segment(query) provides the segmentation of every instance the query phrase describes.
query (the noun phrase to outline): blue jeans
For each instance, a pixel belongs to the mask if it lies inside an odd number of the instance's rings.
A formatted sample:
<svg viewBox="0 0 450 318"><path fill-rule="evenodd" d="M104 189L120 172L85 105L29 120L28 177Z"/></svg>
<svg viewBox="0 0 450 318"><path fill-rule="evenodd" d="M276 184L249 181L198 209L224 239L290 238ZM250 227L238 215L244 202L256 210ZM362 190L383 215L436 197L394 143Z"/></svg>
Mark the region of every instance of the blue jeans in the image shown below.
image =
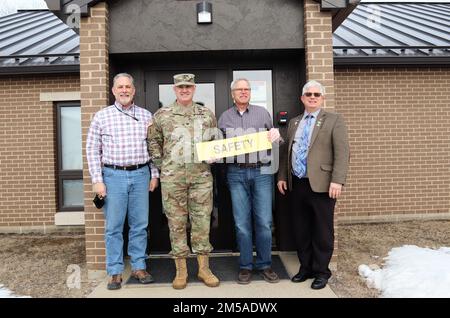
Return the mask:
<svg viewBox="0 0 450 318"><path fill-rule="evenodd" d="M228 165L227 180L231 195L237 241L240 252L239 264L241 269L253 270L253 237L252 218L255 228L256 262L254 267L257 271L271 267L272 230L271 232L272 219L273 174L260 174L260 168L240 168L233 165Z"/></svg>
<svg viewBox="0 0 450 318"><path fill-rule="evenodd" d="M131 266L132 270L146 269L146 263L147 231L149 212L149 190L150 172L148 167L144 167L136 170L130 171L116 170L104 167L103 170L103 177L107 193L103 210L105 218L105 236L106 258L106 267L108 275L113 275L120 274L124 271L123 250L123 230L126 216L128 211L128 223L130 228L129 232L128 253L131 259Z"/></svg>

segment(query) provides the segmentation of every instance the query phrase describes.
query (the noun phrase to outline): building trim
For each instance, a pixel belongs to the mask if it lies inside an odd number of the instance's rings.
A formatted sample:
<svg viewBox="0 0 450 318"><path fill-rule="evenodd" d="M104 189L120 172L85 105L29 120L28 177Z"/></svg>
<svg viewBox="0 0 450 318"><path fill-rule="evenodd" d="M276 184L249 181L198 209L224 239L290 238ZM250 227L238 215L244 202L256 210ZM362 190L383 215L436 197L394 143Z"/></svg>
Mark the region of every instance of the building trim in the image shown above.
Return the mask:
<svg viewBox="0 0 450 318"><path fill-rule="evenodd" d="M49 102L60 101L77 101L81 100L80 91L74 91L70 92L44 92L40 93L40 101L42 102L46 102L51 101Z"/></svg>
<svg viewBox="0 0 450 318"><path fill-rule="evenodd" d="M350 65L373 66L396 65L411 65L415 66L438 65L444 65L448 66L450 63L450 56L438 57L403 57L405 56L399 57L342 57L334 56L334 65L337 66Z"/></svg>
<svg viewBox="0 0 450 318"><path fill-rule="evenodd" d="M402 221L421 221L444 220L450 220L450 212L445 213L438 213L406 214L380 215L360 217L362 216L350 216L352 217L339 216L338 221L339 225L351 224L364 223L390 223Z"/></svg>
<svg viewBox="0 0 450 318"><path fill-rule="evenodd" d="M0 75L6 75L27 74L39 74L62 73L80 73L80 65L48 65L42 66L32 65L30 66L20 66L4 67L0 67Z"/></svg>
<svg viewBox="0 0 450 318"><path fill-rule="evenodd" d="M85 225L85 221L84 212L80 211L82 212L76 211L78 212L57 212L55 215L55 225L59 226L74 225Z"/></svg>
<svg viewBox="0 0 450 318"><path fill-rule="evenodd" d="M47 225L42 225L40 226L4 226L0 227L0 233L5 234L13 234L36 233L40 233L44 234L55 233L68 233L73 234L77 233L84 234L85 231L84 226L74 225L67 226Z"/></svg>

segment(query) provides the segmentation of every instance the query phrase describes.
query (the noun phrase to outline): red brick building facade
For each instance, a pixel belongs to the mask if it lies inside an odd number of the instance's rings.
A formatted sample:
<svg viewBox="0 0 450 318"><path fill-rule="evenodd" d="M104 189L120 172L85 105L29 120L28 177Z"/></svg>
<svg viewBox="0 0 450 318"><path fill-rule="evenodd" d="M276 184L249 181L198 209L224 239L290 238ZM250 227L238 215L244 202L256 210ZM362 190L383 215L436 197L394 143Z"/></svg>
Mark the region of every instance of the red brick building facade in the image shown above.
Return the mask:
<svg viewBox="0 0 450 318"><path fill-rule="evenodd" d="M443 65L375 66L369 64L356 66L334 65L333 50L333 32L337 17L331 11L321 11L318 2L305 0L303 6L304 80L314 79L323 82L327 95L326 108L343 114L349 129L351 152L350 170L343 197L338 203L335 222L373 222L428 218L433 219L450 218L450 129L447 123L450 119L450 67ZM78 102L81 106L82 149L84 149L87 132L92 115L110 102L110 79L113 71L110 62L110 13L108 1L91 1L87 15L82 17L79 38L79 73L55 74L0 74L0 86L3 97L0 101L1 161L0 232L46 231L84 229L86 237L87 262L89 270L100 271L105 269L104 232L103 212L92 206L92 189L84 151L82 168L84 203L84 211L63 212L59 210L58 197L58 144L57 102Z"/></svg>
<svg viewBox="0 0 450 318"><path fill-rule="evenodd" d="M1 172L0 191L0 232L17 232L62 230L57 225L58 202L56 119L56 107L54 103L61 100L65 101L74 99L79 100L79 94L80 80L78 75L41 74L43 75L24 75L0 76L0 88L2 92L2 97L0 101L0 121L2 137L0 143ZM81 224L77 221L71 225Z"/></svg>
<svg viewBox="0 0 450 318"><path fill-rule="evenodd" d="M336 111L344 115L348 125L351 148L351 164L344 196L339 203L339 218L341 222L382 221L392 221L414 219L436 219L449 217L450 205L449 195L450 189L449 161L450 155L450 128L447 123L450 106L450 67L387 67L378 68L368 67L335 67Z"/></svg>

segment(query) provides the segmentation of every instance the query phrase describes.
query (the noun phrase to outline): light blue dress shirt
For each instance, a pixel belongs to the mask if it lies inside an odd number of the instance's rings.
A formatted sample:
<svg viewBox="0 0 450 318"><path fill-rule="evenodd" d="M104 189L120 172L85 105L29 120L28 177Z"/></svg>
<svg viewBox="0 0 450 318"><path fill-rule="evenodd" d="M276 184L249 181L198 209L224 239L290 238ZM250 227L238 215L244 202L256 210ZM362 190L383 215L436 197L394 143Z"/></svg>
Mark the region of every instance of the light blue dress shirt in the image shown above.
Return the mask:
<svg viewBox="0 0 450 318"><path fill-rule="evenodd" d="M308 113L305 111L301 120L297 128L294 138L291 155L292 155L291 160L291 166L292 164L291 170L293 171L295 167L296 159L296 154L300 146L300 142L302 134L306 124L306 116L311 115L314 117L311 120L311 127L308 138L308 144L310 144L311 138L315 125L316 121L321 109L319 109L312 113ZM307 177L307 173L306 171L306 175Z"/></svg>

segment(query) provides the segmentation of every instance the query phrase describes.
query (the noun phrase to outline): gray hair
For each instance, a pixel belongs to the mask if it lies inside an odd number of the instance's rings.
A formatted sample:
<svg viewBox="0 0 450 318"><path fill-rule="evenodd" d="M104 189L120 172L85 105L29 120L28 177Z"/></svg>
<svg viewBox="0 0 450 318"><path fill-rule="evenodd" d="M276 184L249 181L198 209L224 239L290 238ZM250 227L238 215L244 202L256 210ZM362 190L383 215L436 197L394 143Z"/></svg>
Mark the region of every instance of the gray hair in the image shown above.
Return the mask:
<svg viewBox="0 0 450 318"><path fill-rule="evenodd" d="M233 90L236 85L239 81L245 81L248 85L250 89L251 87L251 85L249 80L245 78L240 78L233 80L230 85L230 89Z"/></svg>
<svg viewBox="0 0 450 318"><path fill-rule="evenodd" d="M304 95L304 94L308 89L312 87L318 87L322 95L325 95L325 88L322 84L317 81L313 80L310 80L304 85L302 91L302 95Z"/></svg>
<svg viewBox="0 0 450 318"><path fill-rule="evenodd" d="M115 75L113 79L113 86L115 86L117 79L121 77L125 77L129 78L133 87L134 87L134 79L130 74L126 73L120 73L116 75Z"/></svg>

